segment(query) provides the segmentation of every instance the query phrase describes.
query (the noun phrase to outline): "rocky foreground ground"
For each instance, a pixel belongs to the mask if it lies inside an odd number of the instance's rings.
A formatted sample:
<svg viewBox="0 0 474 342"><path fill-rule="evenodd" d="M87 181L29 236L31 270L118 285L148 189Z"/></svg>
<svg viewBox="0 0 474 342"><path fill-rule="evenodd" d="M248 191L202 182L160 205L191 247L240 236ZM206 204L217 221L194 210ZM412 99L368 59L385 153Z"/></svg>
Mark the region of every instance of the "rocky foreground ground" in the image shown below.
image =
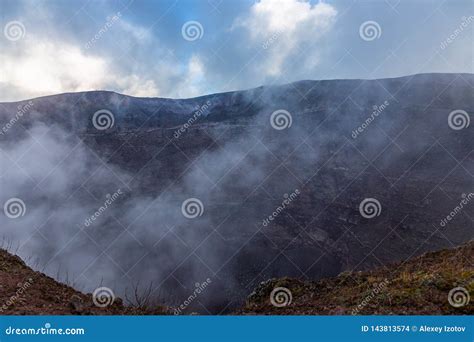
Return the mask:
<svg viewBox="0 0 474 342"><path fill-rule="evenodd" d="M474 314L474 305L470 297L474 288L474 240L460 247L428 253L408 261L365 272L343 273L336 277L313 282L287 278L269 280L260 284L256 290L249 296L246 305L235 314L251 315L270 314L305 315L370 315L374 314L427 315L457 315ZM33 271L18 257L10 254L4 250L0 250L0 310L2 315L123 315L172 314L173 310L159 306L150 307L145 305L125 306L120 298L115 298L114 303L105 307L99 307L93 304L92 294L84 294L41 273Z"/></svg>
<svg viewBox="0 0 474 342"><path fill-rule="evenodd" d="M474 304L471 297L474 289L474 241L460 247L428 253L403 263L392 264L382 268L365 272L343 273L337 277L313 282L287 278L270 280L263 283L250 295L245 307L239 313L244 314L323 315L457 315L474 314ZM271 292L279 287L280 291ZM271 297L276 305L271 304Z"/></svg>
<svg viewBox="0 0 474 342"><path fill-rule="evenodd" d="M71 287L58 282L42 273L33 271L17 256L12 255L4 250L0 250L0 315L131 315L154 314L163 314L168 311L162 307L147 308L138 306L124 306L121 298L115 298L112 304L104 307L99 307L94 304L92 294L85 294L77 291Z"/></svg>

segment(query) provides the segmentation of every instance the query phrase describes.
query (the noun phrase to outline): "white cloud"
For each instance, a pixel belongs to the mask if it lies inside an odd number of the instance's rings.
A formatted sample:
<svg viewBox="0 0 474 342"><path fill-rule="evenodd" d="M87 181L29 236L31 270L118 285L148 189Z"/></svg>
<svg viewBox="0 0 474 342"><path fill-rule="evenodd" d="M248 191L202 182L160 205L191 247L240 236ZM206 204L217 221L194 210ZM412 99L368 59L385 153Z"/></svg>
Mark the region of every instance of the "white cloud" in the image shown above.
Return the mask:
<svg viewBox="0 0 474 342"><path fill-rule="evenodd" d="M188 98L202 95L208 91L206 79L207 71L201 57L193 53L185 63L179 63L173 58L164 59L158 62L153 69L154 73L154 77L157 81L160 91L164 96L174 98Z"/></svg>
<svg viewBox="0 0 474 342"><path fill-rule="evenodd" d="M307 53L307 57L299 55L303 49L307 48L308 44L312 44L319 38L328 32L334 22L337 12L333 6L321 2L312 5L308 1L288 0L261 0L252 6L247 16L238 18L233 27L243 27L247 30L252 42L266 49L265 61L259 67L263 72L263 76L279 76L283 71L285 65L291 57L298 56L298 60L312 59L311 65L314 65L317 57L317 50L311 48ZM308 64L306 61L301 64Z"/></svg>
<svg viewBox="0 0 474 342"><path fill-rule="evenodd" d="M186 73L184 74L180 83L177 90L176 97L184 98L193 97L200 95L202 95L203 90L202 85L204 81L205 71L204 65L198 55L192 55L188 62Z"/></svg>
<svg viewBox="0 0 474 342"><path fill-rule="evenodd" d="M36 21L36 17L25 4L23 22L28 23L26 38L13 42L2 39L0 53L0 101L15 101L59 93L98 90L111 90L133 96L144 97L188 97L200 95L202 91L201 83L204 73L203 62L196 55L183 60L174 55L172 51L160 45L149 29L126 20L121 14L118 20L111 21L116 27L106 30L94 44L92 48L87 48L83 42L91 40L91 32L81 31L74 37L67 33L55 30L52 19L41 24ZM125 45L138 47L139 51L131 51L129 60L117 58L117 53L111 53L109 42L119 39L128 43ZM53 17L56 13L47 6L40 6L42 19ZM148 60L152 54L154 58L151 64ZM124 54L121 50L119 56ZM100 30L104 27L99 25Z"/></svg>
<svg viewBox="0 0 474 342"><path fill-rule="evenodd" d="M98 90L111 90L136 97L154 97L158 96L182 98L202 95L205 70L202 60L196 55L192 55L183 65L172 55L164 56L155 67L154 72L150 68L145 76L135 65L128 69L123 69L112 59L95 55L88 51L64 41L54 40L30 35L23 41L0 50L0 59L2 63L0 69L0 101L14 101L59 93Z"/></svg>
<svg viewBox="0 0 474 342"><path fill-rule="evenodd" d="M66 44L56 44L51 41L41 40L33 37L22 44L19 49L3 49L0 53L0 60L2 60L2 71L0 75L0 82L6 94L2 94L2 98L9 97L5 100L14 100L63 92L95 89L100 88L107 75L107 64L103 59L83 54L79 48Z"/></svg>
<svg viewBox="0 0 474 342"><path fill-rule="evenodd" d="M132 35L133 38L138 41L145 42L150 42L152 39L152 34L150 30L145 28L141 26L135 25L127 21L123 20L121 20L119 26L126 32Z"/></svg>
<svg viewBox="0 0 474 342"><path fill-rule="evenodd" d="M2 72L0 72L0 89L2 93L2 101L12 101L35 97L60 93L95 90L113 90L133 96L157 96L159 92L158 88L153 80L143 78L135 74L129 75L115 68L112 62L104 58L84 53L80 48L66 43L41 40L33 36L18 49L3 50L0 54L0 60L2 60Z"/></svg>
<svg viewBox="0 0 474 342"><path fill-rule="evenodd" d="M116 80L117 86L117 91L129 95L139 97L154 97L159 95L160 91L157 86L153 80L145 80L141 79L138 75L134 74L126 77L120 78Z"/></svg>

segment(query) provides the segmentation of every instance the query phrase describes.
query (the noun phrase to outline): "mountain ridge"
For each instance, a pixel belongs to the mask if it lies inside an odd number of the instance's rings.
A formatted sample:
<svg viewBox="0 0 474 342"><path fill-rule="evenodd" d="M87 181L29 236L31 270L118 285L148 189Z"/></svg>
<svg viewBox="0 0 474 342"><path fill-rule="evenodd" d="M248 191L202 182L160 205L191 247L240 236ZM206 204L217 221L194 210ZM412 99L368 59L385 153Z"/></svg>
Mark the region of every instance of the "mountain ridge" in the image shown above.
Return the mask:
<svg viewBox="0 0 474 342"><path fill-rule="evenodd" d="M330 113L337 110L361 112L361 108L368 108L363 112L344 119L356 126L369 116L373 106L381 104L388 100L402 109L416 105L425 111L429 107L458 109L447 101L433 98L433 93L441 93L446 98L461 96L467 98L468 94L449 94L451 88L456 88L465 92L469 88L474 88L474 74L418 74L418 75L376 80L351 80L299 81L285 85L262 87L239 91L213 94L187 99L147 98L139 98L108 91L97 91L59 94L18 102L0 103L0 122L7 122L24 107L28 108L22 116L35 120L39 120L48 125L55 123L76 133L97 132L92 122L93 116L97 111L106 110L113 116L114 126L102 133L123 130L138 129L143 126L167 128L185 124L200 110L198 117L199 122L217 122L242 120L249 123L262 112L270 113L283 108L294 116L326 111ZM470 111L474 106L471 102L466 110ZM430 88L430 92L421 91L422 88Z"/></svg>
<svg viewBox="0 0 474 342"><path fill-rule="evenodd" d="M264 88L279 87L285 87L294 84L310 82L312 83L340 81L372 81L393 80L410 78L420 76L445 76L456 75L473 77L474 73L460 73L429 72L425 73L418 73L400 76L377 78L345 78L323 79L304 79L286 83L270 85L262 85L255 87L206 94L197 96L180 98L153 96L136 96L127 94L112 90L101 89L69 92L63 92L12 101L0 101L0 104L7 104L18 103L64 95L78 95L90 93L108 93L130 98L148 100L153 99L179 101L202 99L216 95L222 95L255 90Z"/></svg>

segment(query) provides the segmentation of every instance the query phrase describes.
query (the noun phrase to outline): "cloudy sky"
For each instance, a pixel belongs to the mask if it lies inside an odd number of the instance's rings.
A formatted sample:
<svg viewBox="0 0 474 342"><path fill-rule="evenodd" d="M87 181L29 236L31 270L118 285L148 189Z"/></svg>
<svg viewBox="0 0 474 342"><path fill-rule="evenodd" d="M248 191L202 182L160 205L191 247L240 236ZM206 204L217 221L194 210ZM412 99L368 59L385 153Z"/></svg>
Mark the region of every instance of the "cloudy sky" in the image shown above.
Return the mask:
<svg viewBox="0 0 474 342"><path fill-rule="evenodd" d="M0 101L12 101L44 95L66 92L105 89L136 96L151 96L179 98L288 82L304 79L371 78L393 77L424 72L474 72L474 0L366 0L362 1L340 0L315 1L293 0L177 0L49 0L0 0L2 34L0 40Z"/></svg>

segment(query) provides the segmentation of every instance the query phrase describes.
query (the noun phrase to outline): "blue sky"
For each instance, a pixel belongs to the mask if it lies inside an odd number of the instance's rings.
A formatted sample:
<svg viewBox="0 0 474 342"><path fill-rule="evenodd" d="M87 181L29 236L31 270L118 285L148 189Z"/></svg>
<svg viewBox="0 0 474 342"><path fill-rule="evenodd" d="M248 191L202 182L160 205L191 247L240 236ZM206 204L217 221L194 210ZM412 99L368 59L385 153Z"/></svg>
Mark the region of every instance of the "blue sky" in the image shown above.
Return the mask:
<svg viewBox="0 0 474 342"><path fill-rule="evenodd" d="M474 2L470 0L379 0L359 1L341 0L329 1L268 0L254 1L220 0L180 0L176 1L126 0L69 0L34 1L0 0L2 35L0 39L0 57L2 68L0 75L0 101L10 101L63 92L104 89L136 96L154 96L180 98L267 85L287 83L303 79L372 78L393 77L425 72L474 72ZM191 26L190 35L183 34L183 26ZM191 36L194 27L198 36Z"/></svg>

